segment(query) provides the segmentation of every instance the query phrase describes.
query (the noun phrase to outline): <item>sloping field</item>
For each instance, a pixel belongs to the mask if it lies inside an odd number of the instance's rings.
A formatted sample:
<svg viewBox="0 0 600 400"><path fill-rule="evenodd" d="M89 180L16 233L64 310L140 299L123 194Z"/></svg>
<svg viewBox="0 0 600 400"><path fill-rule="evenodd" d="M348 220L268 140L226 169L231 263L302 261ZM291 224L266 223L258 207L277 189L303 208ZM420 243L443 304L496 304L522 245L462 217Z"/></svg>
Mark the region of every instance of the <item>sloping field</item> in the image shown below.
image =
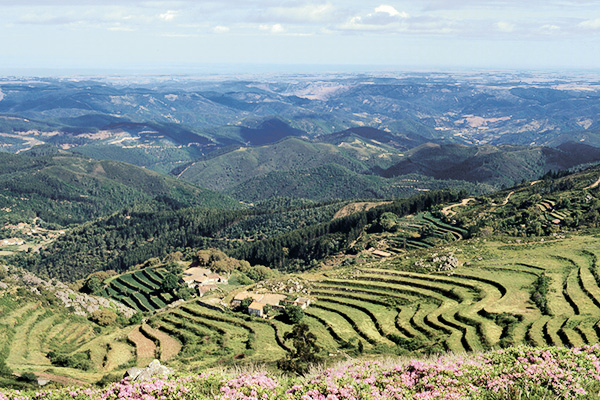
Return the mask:
<svg viewBox="0 0 600 400"><path fill-rule="evenodd" d="M307 310L303 321L309 324L324 352L331 354L350 351L385 353L413 351L423 352L450 351L458 352L494 349L520 344L575 346L597 343L600 330L600 276L596 255L600 253L600 243L592 236L580 236L560 241L527 243L485 241L478 239L456 242L442 250L455 253L462 265L449 273L412 272L415 258L397 257L362 264L357 268L339 270L311 276L311 297L316 300ZM249 361L272 361L284 356L283 333L292 327L277 320L266 321L236 313L226 313L207 308L200 302L192 302L153 317L152 325L183 343L182 353L190 364L205 364L216 358L243 358ZM547 305L544 309L534 301L534 297L542 298ZM540 277L545 277L547 286L545 290L539 287ZM186 351L188 346L195 351Z"/></svg>
<svg viewBox="0 0 600 400"><path fill-rule="evenodd" d="M598 343L600 334L600 271L598 267L600 243L595 236L576 236L569 238L527 242L508 238L501 241L477 239L456 241L435 250L440 254L454 253L461 265L451 271L427 272L415 264L426 252L407 253L375 261L362 260L358 265L305 275L313 302L302 319L316 336L323 355L370 353L384 354L481 351L523 344L570 347ZM69 377L89 381L101 374L135 364L142 365L157 357L180 370L195 370L237 362L272 363L284 357L290 344L282 339L292 327L281 319L264 320L228 310L219 310L198 300L192 300L177 307L154 313L143 326L97 335L88 321L55 314L33 304L24 304L2 317L0 321L9 332L10 349L6 363L11 367L42 372L52 368L46 355L49 350L60 349L73 353L89 351L94 370L87 372L56 368L52 370ZM156 276L142 270L137 277L125 280L123 286L138 284L149 292L156 286Z"/></svg>
<svg viewBox="0 0 600 400"><path fill-rule="evenodd" d="M152 312L164 307L173 300L169 294L163 293L160 289L160 285L166 272L153 268L145 268L145 269L124 274L112 279L108 285L100 294L105 297L115 299L136 310L144 312Z"/></svg>
<svg viewBox="0 0 600 400"><path fill-rule="evenodd" d="M121 374L133 359L135 350L133 346L122 341L123 334L120 329L106 328L100 334L92 323L85 318L68 314L58 309L21 299L13 305L5 304L4 314L0 318L0 327L2 334L0 338L0 346L7 349L4 360L9 368L18 373L32 372L40 377L45 377L59 383L71 383L94 382L107 373L117 371ZM79 353L89 354L90 369L86 370L60 367L52 364L48 354L50 350L70 356Z"/></svg>
<svg viewBox="0 0 600 400"><path fill-rule="evenodd" d="M398 219L395 233L386 236L387 248L384 250L394 254L399 253L405 250L426 249L430 248L441 241L449 242L459 240L467 237L468 233L466 230L446 223L435 217L430 212L426 212Z"/></svg>

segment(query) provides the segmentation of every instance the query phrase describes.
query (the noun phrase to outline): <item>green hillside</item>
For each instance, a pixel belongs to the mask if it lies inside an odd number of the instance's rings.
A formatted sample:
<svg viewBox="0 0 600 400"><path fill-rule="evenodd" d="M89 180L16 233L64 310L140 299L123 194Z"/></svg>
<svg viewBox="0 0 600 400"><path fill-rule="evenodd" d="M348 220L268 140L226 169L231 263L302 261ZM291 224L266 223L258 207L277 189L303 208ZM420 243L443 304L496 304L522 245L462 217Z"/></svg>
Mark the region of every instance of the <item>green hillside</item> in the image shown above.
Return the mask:
<svg viewBox="0 0 600 400"><path fill-rule="evenodd" d="M600 285L596 263L600 248L595 237L583 235L547 243L536 240L526 245L511 246L506 239L483 242L479 239L456 242L434 250L435 254L419 251L383 259L362 252L354 267L297 276L290 279L302 279L303 287L314 302L306 311L303 321L309 325L324 353L343 351L383 354L393 354L478 351L519 345L577 347L598 342L598 321L600 317ZM201 340L207 330L223 340L223 350L214 356L224 359L235 357L237 353L251 351L251 360L268 361L283 355L281 336L292 327L278 319L269 321L216 311L201 301L192 301L175 309L153 317L149 322L185 344L193 342L197 350L195 357L190 354L174 364L183 369L207 364L208 359L198 354L206 354L215 343ZM241 337L248 337L245 348L233 347L238 330ZM450 268L445 268L445 261L454 256L458 262ZM265 286L279 287L275 282Z"/></svg>
<svg viewBox="0 0 600 400"><path fill-rule="evenodd" d="M417 135L399 135L371 128L355 129L322 136L310 142L299 138L287 138L276 143L257 147L242 147L231 150L222 149L197 161L175 169L173 173L183 180L216 190L223 191L238 199L253 202L276 196L301 197L319 201L333 199L407 197L423 190L447 188L464 189L474 195L517 184L523 180L532 180L552 170L560 170L600 161L600 149L580 143L564 143L556 148L537 146L488 145L478 146L427 142Z"/></svg>
<svg viewBox="0 0 600 400"><path fill-rule="evenodd" d="M125 370L136 364L136 348L125 338L132 327L123 328L116 325L101 327L82 316L73 315L71 311L58 304L53 294L35 294L25 287L10 287L0 292L0 305L2 312L0 319L0 384L4 387L27 388L32 386L27 379L19 379L11 373L20 375L34 374L40 378L66 385L80 385L98 381L104 375L114 373L121 376Z"/></svg>
<svg viewBox="0 0 600 400"><path fill-rule="evenodd" d="M145 268L137 271L124 274L110 280L107 286L98 294L104 297L111 298L118 301L139 312L153 312L162 308L176 299L170 293L166 293L161 290L160 286L166 273L164 270L148 268Z"/></svg>
<svg viewBox="0 0 600 400"><path fill-rule="evenodd" d="M52 148L37 148L21 155L0 153L0 220L12 222L20 222L38 217L47 222L64 225L83 222L113 213L126 207L151 210L170 209L192 206L203 206L223 208L233 208L241 206L236 201L228 197L133 165L115 161L96 161Z"/></svg>
<svg viewBox="0 0 600 400"><path fill-rule="evenodd" d="M297 138L288 138L271 145L256 147L243 147L208 160L195 162L178 175L182 179L215 190L225 190L249 179L265 175L271 172L278 171L296 170L316 167L334 163L355 172L364 172L369 170L369 164L377 160L379 156L387 154L388 164L395 158L386 149L380 148L370 148L366 146L359 146L355 149L320 143L313 143ZM364 153L362 157L356 157L359 151Z"/></svg>
<svg viewBox="0 0 600 400"><path fill-rule="evenodd" d="M527 183L470 201L466 204L452 208L452 213L439 216L448 221L452 220L475 234L486 235L505 234L515 236L532 236L549 235L564 231L573 231L600 226L600 194L597 182L600 177L600 167L595 167L571 174L549 174L543 179ZM553 177L556 175L564 175L561 177Z"/></svg>
<svg viewBox="0 0 600 400"><path fill-rule="evenodd" d="M151 146L120 146L114 145L93 143L95 144L86 144L71 150L75 153L98 160L111 160L120 161L144 167L160 173L167 174L175 168L189 163L195 160L202 155L202 151L196 147Z"/></svg>
<svg viewBox="0 0 600 400"><path fill-rule="evenodd" d="M393 211L403 215L427 209L432 205L460 199L465 193L443 191L427 193L407 200L396 200L372 210L349 215L342 218L325 220L319 215L331 215L331 210L318 204L311 205L316 210L311 226L308 219L299 225L288 222L295 217L289 210L225 210L198 208L188 208L172 211L131 212L127 210L97 221L79 226L62 235L39 253L21 254L13 257L12 262L41 275L71 281L83 278L94 271L112 269L122 272L153 257L163 257L174 251L185 251L189 249L214 247L222 249L240 259L248 259L253 264L268 265L283 269L297 269L347 247L366 225L376 220L382 212ZM235 231L237 226L244 233L242 237L223 237L221 233ZM274 227L265 226L258 215L271 219ZM279 223L291 227L281 231ZM289 256L284 255L284 247L289 249ZM306 206L298 206L298 212L302 211Z"/></svg>
<svg viewBox="0 0 600 400"><path fill-rule="evenodd" d="M102 294L146 313L147 323L124 330L105 330L71 346L72 355L90 350L91 357L114 357L119 349L107 345L118 331L130 338L121 348L129 363L146 363L155 355L179 370L195 371L216 366L244 363L265 363L272 368L288 353L291 344L284 337L294 327L286 318L260 319L228 308L229 301L238 290L254 290L309 297L312 301L301 319L315 336L323 354L335 361L344 355L379 354L417 355L444 352L476 352L519 345L577 347L599 342L600 282L598 233L600 197L600 166L572 174L550 174L543 180L526 183L489 196L465 199L465 193L431 192L410 199L375 203L312 203L280 199L254 209L225 211L194 208L163 212L121 213L72 230L39 253L12 259L37 272L62 279L83 278L100 267L125 272L109 281ZM149 269L126 271L131 266L178 249L189 262L198 248L221 247L233 257L295 273L243 287L232 283L201 298L195 298L173 307L164 307L172 300L158 290L162 271ZM22 309L23 320L14 325L16 332L30 332L39 320L41 325L25 342L16 335L6 342L7 365L22 371L43 371L47 364L38 344L53 324L44 318L53 316L43 308L35 321L27 319L30 312ZM53 371L87 381L112 368L96 364L87 374L57 367ZM23 364L21 358L36 356L41 364ZM82 333L89 322L81 321Z"/></svg>
<svg viewBox="0 0 600 400"><path fill-rule="evenodd" d="M458 180L441 180L417 174L409 174L398 178L388 179L375 175L358 173L337 164L326 164L315 168L284 171L274 171L267 174L249 179L225 191L233 197L248 202L254 202L276 197L292 197L305 198L318 201L325 201L333 199L376 199L405 198L432 190L450 189L463 190L473 194L487 193L491 190L491 186Z"/></svg>
<svg viewBox="0 0 600 400"><path fill-rule="evenodd" d="M439 144L428 143L412 149L406 153L406 158L387 169L378 171L380 175L389 178L414 173L440 179L459 179L471 182L482 182L499 188L503 186L512 186L524 180L533 180L549 171L563 170L579 165L600 161L600 152L598 148L579 143L565 143L556 148L537 146L522 146L500 145L469 146L454 144Z"/></svg>

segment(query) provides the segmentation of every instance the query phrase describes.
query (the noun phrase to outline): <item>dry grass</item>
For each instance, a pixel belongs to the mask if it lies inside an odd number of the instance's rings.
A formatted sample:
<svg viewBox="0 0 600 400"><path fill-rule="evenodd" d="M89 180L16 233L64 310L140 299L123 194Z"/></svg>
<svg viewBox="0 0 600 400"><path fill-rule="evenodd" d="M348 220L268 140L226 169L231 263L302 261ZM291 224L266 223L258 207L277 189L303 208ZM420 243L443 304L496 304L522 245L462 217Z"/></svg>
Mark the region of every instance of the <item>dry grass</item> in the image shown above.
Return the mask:
<svg viewBox="0 0 600 400"><path fill-rule="evenodd" d="M156 346L154 342L145 336L140 332L140 327L138 326L128 334L128 337L136 346L137 355L138 359L138 365L144 365L149 359L150 361L155 358L156 352Z"/></svg>
<svg viewBox="0 0 600 400"><path fill-rule="evenodd" d="M126 343L120 342L113 342L109 345L110 347L107 356L106 363L104 367L105 371L111 371L126 363L134 357L133 350L131 346Z"/></svg>
<svg viewBox="0 0 600 400"><path fill-rule="evenodd" d="M168 335L161 331L146 325L144 329L159 340L160 344L161 356L161 360L166 361L176 356L180 351L182 346L180 342Z"/></svg>

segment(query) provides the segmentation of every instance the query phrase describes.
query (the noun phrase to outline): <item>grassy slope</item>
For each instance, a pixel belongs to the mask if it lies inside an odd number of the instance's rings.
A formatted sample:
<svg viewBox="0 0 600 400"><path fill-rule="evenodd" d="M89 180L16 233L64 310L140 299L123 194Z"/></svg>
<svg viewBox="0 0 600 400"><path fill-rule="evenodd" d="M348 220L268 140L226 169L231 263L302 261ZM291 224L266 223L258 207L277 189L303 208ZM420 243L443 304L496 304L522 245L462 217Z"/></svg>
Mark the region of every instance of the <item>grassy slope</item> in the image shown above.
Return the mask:
<svg viewBox="0 0 600 400"><path fill-rule="evenodd" d="M0 356L10 370L17 373L32 372L36 374L50 374L54 376L53 380L63 383L69 382L77 384L98 381L104 374L116 372L121 375L128 366L135 362L134 355L135 349L129 344L121 340L131 328L122 329L111 327L100 329L85 318L72 315L60 307L50 305L37 296L29 294L26 298L14 293L5 291L0 298L0 305L2 313L0 320L0 327L3 333L0 339L0 348L5 349ZM72 354L89 351L92 367L89 371L53 366L47 356L49 351L57 351L63 353Z"/></svg>

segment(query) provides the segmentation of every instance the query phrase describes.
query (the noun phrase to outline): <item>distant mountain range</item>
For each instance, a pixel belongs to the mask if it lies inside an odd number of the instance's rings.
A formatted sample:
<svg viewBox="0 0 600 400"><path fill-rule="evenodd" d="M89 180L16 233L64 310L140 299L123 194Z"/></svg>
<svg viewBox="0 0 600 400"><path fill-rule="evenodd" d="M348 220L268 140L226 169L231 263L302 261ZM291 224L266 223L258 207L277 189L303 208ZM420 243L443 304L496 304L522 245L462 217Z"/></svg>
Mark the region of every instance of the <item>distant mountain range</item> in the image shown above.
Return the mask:
<svg viewBox="0 0 600 400"><path fill-rule="evenodd" d="M187 78L130 83L107 79L100 81L69 79L0 79L0 149L15 153L46 143L93 159L122 161L173 176L209 189L223 191L246 201L256 201L280 194L322 200L333 198L402 196L437 187L457 186L478 193L532 179L546 172L600 161L600 83L578 76L537 77L526 74L476 74L400 74L396 76L346 75L277 77L222 81ZM309 186L319 181L318 191Z"/></svg>

